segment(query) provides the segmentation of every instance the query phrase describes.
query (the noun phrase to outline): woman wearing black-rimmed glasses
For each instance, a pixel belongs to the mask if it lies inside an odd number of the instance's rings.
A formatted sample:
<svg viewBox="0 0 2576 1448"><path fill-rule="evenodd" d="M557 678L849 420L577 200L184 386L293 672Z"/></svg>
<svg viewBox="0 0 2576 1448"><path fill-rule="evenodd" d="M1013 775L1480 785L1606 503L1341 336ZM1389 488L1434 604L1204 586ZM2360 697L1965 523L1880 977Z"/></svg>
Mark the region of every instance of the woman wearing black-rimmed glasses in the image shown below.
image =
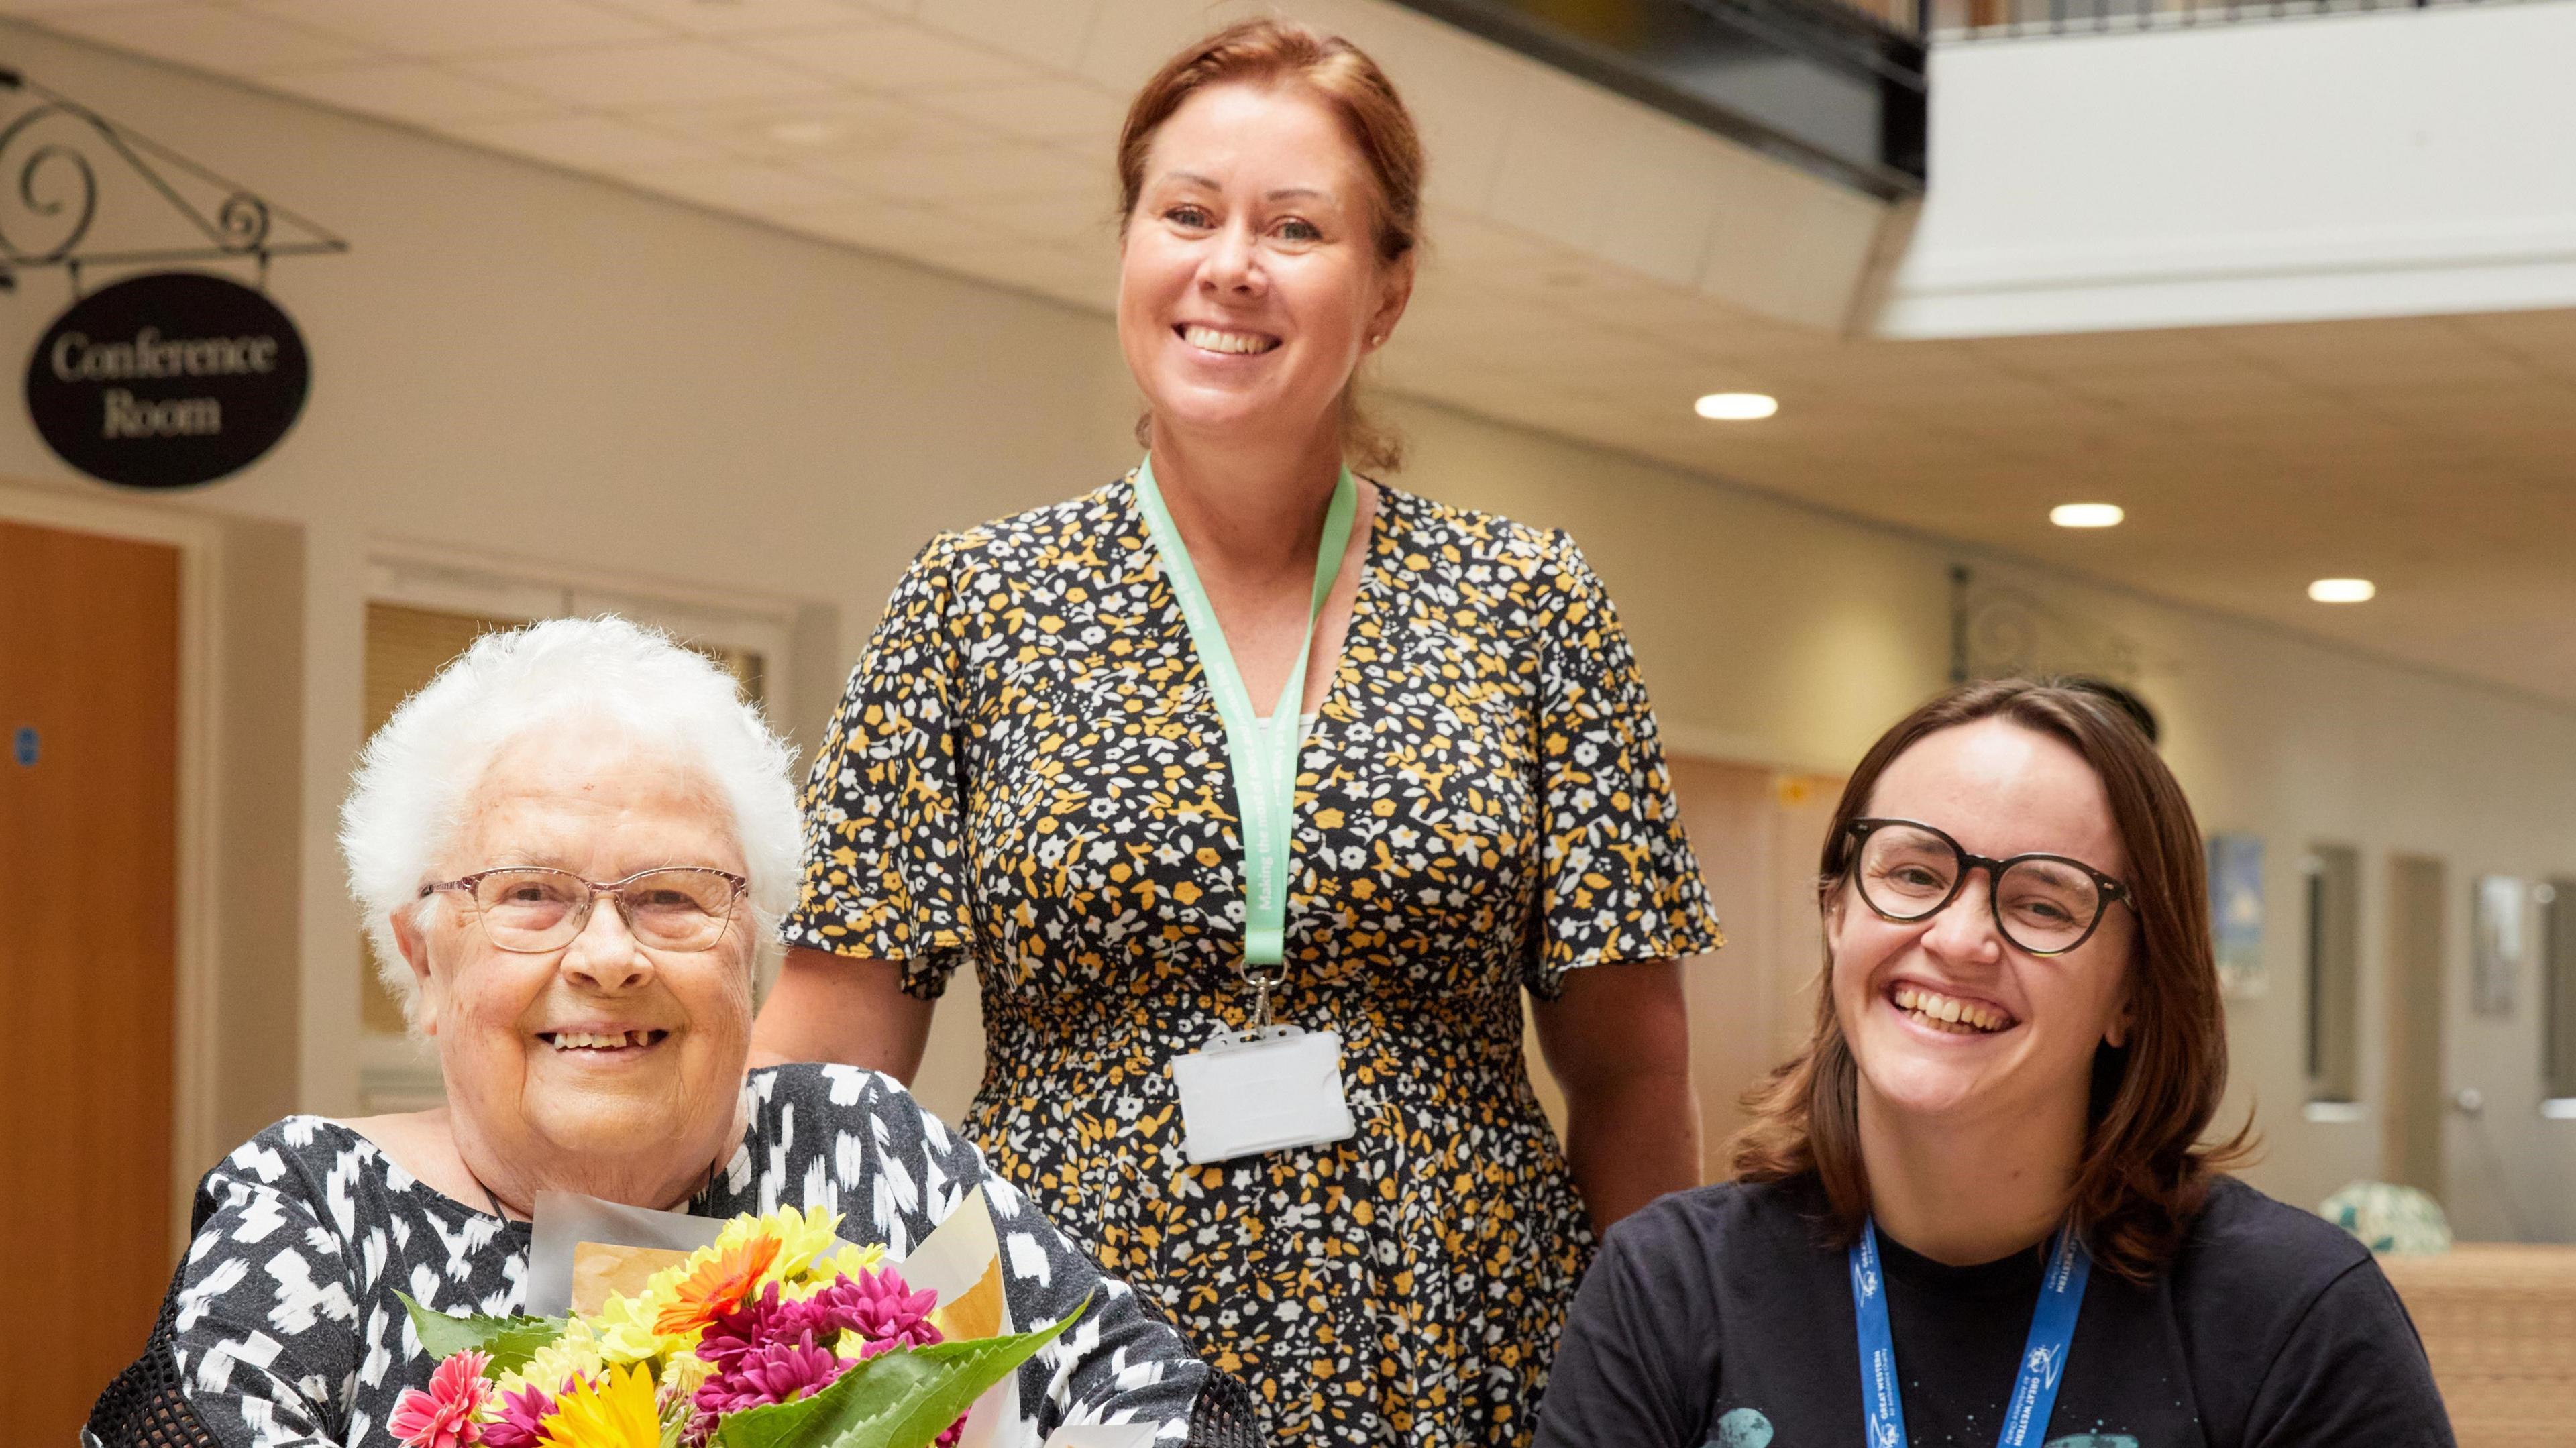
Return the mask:
<svg viewBox="0 0 2576 1448"><path fill-rule="evenodd" d="M1828 955L1810 1044L1749 1099L1757 1118L1735 1145L1736 1182L1666 1198L1615 1228L1579 1294L1541 1415L1540 1444L1745 1448L1814 1443L1947 1443L2062 1448L2448 1446L2452 1436L2411 1323L2365 1249L2337 1230L2217 1172L2243 1144L2202 1145L2225 1084L2225 1039L2210 943L2200 836L2182 792L2140 729L2110 701L2079 689L2011 681L1963 687L1931 701L1880 738L1853 773L1828 836L1819 886Z"/></svg>

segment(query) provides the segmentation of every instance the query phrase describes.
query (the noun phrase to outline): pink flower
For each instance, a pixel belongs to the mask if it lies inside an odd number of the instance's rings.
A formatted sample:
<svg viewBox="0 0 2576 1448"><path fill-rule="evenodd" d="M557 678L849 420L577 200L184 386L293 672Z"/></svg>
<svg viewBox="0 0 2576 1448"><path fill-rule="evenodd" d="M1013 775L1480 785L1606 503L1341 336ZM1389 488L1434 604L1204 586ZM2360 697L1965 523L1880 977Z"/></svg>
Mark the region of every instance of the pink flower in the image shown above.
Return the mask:
<svg viewBox="0 0 2576 1448"><path fill-rule="evenodd" d="M407 1390L392 1414L387 1427L406 1448L464 1448L484 1442L480 1415L492 1392L482 1375L489 1363L488 1354L470 1349L450 1356L433 1372L428 1390Z"/></svg>
<svg viewBox="0 0 2576 1448"><path fill-rule="evenodd" d="M698 1390L694 1403L702 1414L723 1415L771 1404L788 1402L826 1387L852 1365L804 1335L792 1342L767 1341L741 1352L729 1369L709 1378Z"/></svg>
<svg viewBox="0 0 2576 1448"><path fill-rule="evenodd" d="M777 1283L715 1315L700 1338L696 1354L716 1367L719 1376L731 1373L746 1352L766 1344L790 1344L803 1340L827 1346L842 1331L855 1331L866 1341L868 1357L896 1346L926 1346L943 1341L943 1334L928 1318L937 1301L935 1292L913 1292L893 1268L842 1278L804 1301L783 1301Z"/></svg>
<svg viewBox="0 0 2576 1448"><path fill-rule="evenodd" d="M556 1409L555 1397L542 1388L530 1386L517 1393L500 1393L500 1419L484 1425L482 1448L541 1448L540 1426Z"/></svg>
<svg viewBox="0 0 2576 1448"><path fill-rule="evenodd" d="M856 1332L864 1342L864 1358L895 1348L927 1346L944 1340L940 1330L929 1319L937 1294L912 1291L897 1271L890 1268L847 1276L802 1301L785 1301L776 1283L713 1314L695 1349L715 1369L692 1399L696 1411L683 1440L695 1446L711 1436L720 1417L760 1406L791 1401L824 1389L851 1366L829 1348L841 1332ZM954 1448L962 1431L963 1416L938 1438L939 1448ZM535 1448L513 1442L496 1448Z"/></svg>
<svg viewBox="0 0 2576 1448"><path fill-rule="evenodd" d="M847 1317L846 1326L868 1340L870 1356L894 1346L929 1346L943 1341L943 1333L928 1319L938 1300L934 1291L913 1292L897 1271L890 1268L846 1277L816 1297L815 1303L830 1299L834 1313Z"/></svg>

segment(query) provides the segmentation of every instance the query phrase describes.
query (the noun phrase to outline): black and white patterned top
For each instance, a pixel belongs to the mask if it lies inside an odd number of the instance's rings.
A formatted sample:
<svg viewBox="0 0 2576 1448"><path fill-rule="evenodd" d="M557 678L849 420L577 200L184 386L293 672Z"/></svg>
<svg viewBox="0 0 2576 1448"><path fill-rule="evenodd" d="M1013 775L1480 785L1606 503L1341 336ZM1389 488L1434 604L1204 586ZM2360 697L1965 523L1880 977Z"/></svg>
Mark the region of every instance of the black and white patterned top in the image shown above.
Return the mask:
<svg viewBox="0 0 2576 1448"><path fill-rule="evenodd" d="M198 1191L196 1232L180 1275L174 1330L178 1365L193 1408L225 1448L392 1444L383 1426L406 1389L425 1386L435 1363L420 1351L396 1292L447 1312L510 1314L523 1306L530 1230L456 1201L414 1179L370 1141L332 1120L296 1115L269 1127L207 1174ZM990 1174L977 1148L927 1113L891 1078L851 1067L794 1065L751 1072L746 1085L750 1123L744 1142L693 1211L720 1218L787 1205L841 1210L840 1237L904 1255L981 1184L1001 1247L1005 1294L1015 1323L1051 1322L1097 1290L1085 1316L1021 1370L1019 1399L1032 1442L1065 1423L1157 1423L1156 1443L1179 1443L1206 1371L1169 1325L1099 1271L1011 1186Z"/></svg>

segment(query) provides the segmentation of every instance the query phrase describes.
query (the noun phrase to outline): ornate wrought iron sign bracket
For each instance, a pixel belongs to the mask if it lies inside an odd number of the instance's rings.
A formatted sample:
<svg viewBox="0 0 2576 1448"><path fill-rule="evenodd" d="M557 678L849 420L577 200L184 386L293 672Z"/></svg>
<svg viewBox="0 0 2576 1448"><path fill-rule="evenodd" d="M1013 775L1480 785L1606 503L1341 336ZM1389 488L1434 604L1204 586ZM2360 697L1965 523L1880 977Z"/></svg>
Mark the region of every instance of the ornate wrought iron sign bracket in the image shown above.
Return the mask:
<svg viewBox="0 0 2576 1448"><path fill-rule="evenodd" d="M8 68L0 68L0 92L23 93L35 102L0 128L0 179L14 173L13 196L0 197L0 287L14 290L17 270L63 267L77 295L82 268L235 260L256 262L263 286L271 257L347 251L347 243L310 220ZM102 242L93 237L108 194L137 188L167 204L159 222L166 236L153 236L148 218L118 218L118 227L142 234L127 242Z"/></svg>
<svg viewBox="0 0 2576 1448"><path fill-rule="evenodd" d="M0 191L0 288L13 289L19 270L60 266L70 282L74 302L40 337L25 373L25 399L34 429L67 465L110 484L145 489L190 488L239 472L271 451L298 419L311 388L311 360L293 320L265 293L269 262L275 256L345 252L344 240L228 178L9 69L0 67L0 92L23 94L30 101L0 128L0 185L14 178L14 194ZM257 287L186 263L255 262ZM108 286L83 295L84 267L133 269Z"/></svg>

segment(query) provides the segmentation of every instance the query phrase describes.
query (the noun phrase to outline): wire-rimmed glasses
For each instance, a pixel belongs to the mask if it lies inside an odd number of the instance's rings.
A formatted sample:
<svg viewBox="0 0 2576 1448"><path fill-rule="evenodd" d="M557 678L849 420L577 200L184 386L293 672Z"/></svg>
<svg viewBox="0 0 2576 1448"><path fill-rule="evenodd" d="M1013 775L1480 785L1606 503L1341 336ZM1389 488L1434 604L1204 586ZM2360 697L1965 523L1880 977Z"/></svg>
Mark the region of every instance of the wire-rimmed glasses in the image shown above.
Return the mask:
<svg viewBox="0 0 2576 1448"><path fill-rule="evenodd" d="M613 882L596 882L557 868L501 867L422 886L421 897L450 890L464 895L495 947L516 953L542 953L568 946L586 926L599 895L612 897L631 935L646 947L675 951L704 951L721 941L748 882L745 877L708 866L654 867Z"/></svg>
<svg viewBox="0 0 2576 1448"><path fill-rule="evenodd" d="M2014 946L2033 956L2062 955L2079 947L2093 934L2113 900L2135 905L2121 882L2085 863L2055 854L2025 854L2001 860L1970 854L1942 830L1915 821L1863 817L1847 826L1855 845L1850 871L1864 903L1882 918L1902 924L1938 915L1958 897L1972 871L1986 869L1990 878L1989 906L1999 932Z"/></svg>

